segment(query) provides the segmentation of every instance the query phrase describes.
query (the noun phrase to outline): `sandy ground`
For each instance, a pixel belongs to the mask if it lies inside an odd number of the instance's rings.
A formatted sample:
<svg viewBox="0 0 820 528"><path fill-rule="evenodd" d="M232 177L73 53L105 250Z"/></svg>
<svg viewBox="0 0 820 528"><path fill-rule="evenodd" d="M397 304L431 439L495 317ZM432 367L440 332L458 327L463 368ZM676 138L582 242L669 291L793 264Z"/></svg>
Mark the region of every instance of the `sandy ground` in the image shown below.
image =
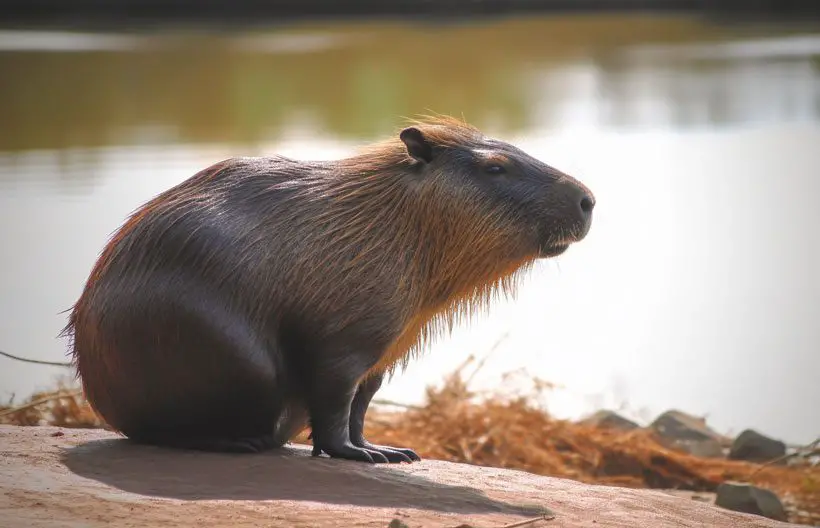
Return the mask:
<svg viewBox="0 0 820 528"><path fill-rule="evenodd" d="M455 527L498 528L552 511L554 518L525 525L532 528L563 527L783 527L792 525L723 510L692 498L656 491L586 485L568 480L537 476L522 472L435 461L386 466L310 457L307 446L294 446L258 455L228 455L169 450L135 445L109 432L48 427L0 426L0 525L7 528L26 527L166 526L202 528L231 526L278 527L369 526L386 528L395 517L410 527Z"/></svg>

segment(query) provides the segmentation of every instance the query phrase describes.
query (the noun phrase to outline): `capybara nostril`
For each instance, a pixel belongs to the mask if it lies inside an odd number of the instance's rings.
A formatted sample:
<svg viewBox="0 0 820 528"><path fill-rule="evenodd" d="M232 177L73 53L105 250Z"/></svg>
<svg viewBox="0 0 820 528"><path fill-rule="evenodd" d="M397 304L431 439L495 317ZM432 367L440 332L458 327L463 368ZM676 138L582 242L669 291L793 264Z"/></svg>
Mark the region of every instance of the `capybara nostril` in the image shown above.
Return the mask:
<svg viewBox="0 0 820 528"><path fill-rule="evenodd" d="M587 195L584 195L580 202L581 211L587 215L591 213L595 205L594 199Z"/></svg>

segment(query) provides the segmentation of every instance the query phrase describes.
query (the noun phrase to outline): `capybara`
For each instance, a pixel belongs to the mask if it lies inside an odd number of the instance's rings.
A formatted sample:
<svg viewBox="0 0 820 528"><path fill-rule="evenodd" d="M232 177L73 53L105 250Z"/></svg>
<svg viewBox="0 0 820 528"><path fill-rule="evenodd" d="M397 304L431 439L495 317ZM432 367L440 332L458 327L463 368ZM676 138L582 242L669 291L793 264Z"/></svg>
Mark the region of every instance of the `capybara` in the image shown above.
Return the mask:
<svg viewBox="0 0 820 528"><path fill-rule="evenodd" d="M69 337L72 357L89 403L110 426L135 442L172 447L216 451L253 452L280 446L310 426L314 454L370 462L394 462L420 460L412 449L373 445L362 436L366 410L383 380L457 319L487 305L494 295L512 293L518 276L537 259L557 256L589 233L595 198L583 184L507 143L486 136L474 127L450 117L431 117L410 123L393 137L336 161L300 161L280 156L233 158L216 163L145 203L111 238L95 265L61 335Z"/></svg>

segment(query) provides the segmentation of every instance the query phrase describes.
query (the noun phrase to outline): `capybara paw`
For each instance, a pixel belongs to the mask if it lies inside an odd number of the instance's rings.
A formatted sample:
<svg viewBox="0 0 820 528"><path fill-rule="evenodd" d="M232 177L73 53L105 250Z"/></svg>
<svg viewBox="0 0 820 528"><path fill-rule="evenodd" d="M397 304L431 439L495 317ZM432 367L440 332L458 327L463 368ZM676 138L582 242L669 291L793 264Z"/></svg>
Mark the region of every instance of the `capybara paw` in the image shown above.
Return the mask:
<svg viewBox="0 0 820 528"><path fill-rule="evenodd" d="M318 456L323 452L332 458L338 458L364 462L373 463L388 463L389 461L385 455L377 451L355 446L349 442L336 445L319 445L315 444L312 452L313 456Z"/></svg>

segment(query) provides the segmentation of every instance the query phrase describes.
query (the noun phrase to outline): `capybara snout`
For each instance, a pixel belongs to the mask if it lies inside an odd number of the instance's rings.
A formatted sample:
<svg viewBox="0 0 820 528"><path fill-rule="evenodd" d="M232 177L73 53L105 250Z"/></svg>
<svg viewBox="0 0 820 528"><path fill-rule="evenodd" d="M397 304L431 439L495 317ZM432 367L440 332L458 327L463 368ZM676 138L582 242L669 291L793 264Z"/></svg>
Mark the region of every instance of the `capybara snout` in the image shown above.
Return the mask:
<svg viewBox="0 0 820 528"><path fill-rule="evenodd" d="M586 186L576 179L566 175L561 175L554 192L563 196L565 207L564 212L566 225L565 241L571 243L578 242L584 239L591 228L594 208L596 204L595 196Z"/></svg>

